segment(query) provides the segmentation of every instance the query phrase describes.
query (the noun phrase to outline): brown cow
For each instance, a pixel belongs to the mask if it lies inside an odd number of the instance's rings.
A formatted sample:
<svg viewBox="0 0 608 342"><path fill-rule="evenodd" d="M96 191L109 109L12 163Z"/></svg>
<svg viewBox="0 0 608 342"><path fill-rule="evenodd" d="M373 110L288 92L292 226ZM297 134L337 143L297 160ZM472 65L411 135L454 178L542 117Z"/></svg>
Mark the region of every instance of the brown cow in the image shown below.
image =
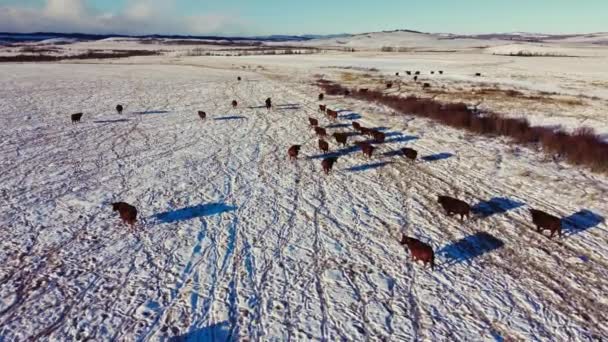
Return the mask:
<svg viewBox="0 0 608 342"><path fill-rule="evenodd" d="M350 94L350 92L347 88L344 92L344 96L349 96Z"/></svg>
<svg viewBox="0 0 608 342"><path fill-rule="evenodd" d="M332 169L334 164L337 162L338 158L336 157L329 157L324 159L323 160L321 164L322 164L323 171L324 171L327 176Z"/></svg>
<svg viewBox="0 0 608 342"><path fill-rule="evenodd" d="M323 137L327 136L327 133L325 129L320 127L315 127L315 132L319 137Z"/></svg>
<svg viewBox="0 0 608 342"><path fill-rule="evenodd" d="M424 83L423 86L423 88L430 88L431 86L431 84L429 83Z"/></svg>
<svg viewBox="0 0 608 342"><path fill-rule="evenodd" d="M241 81L242 80L240 76L238 76L237 79L237 81Z"/></svg>
<svg viewBox="0 0 608 342"><path fill-rule="evenodd" d="M122 114L123 108L123 106L119 104L116 106L116 110L118 114Z"/></svg>
<svg viewBox="0 0 608 342"><path fill-rule="evenodd" d="M361 128L361 125L357 122L352 122L352 125L353 129L357 130L358 132Z"/></svg>
<svg viewBox="0 0 608 342"><path fill-rule="evenodd" d="M338 117L338 112L330 109L327 109L326 114L327 112L327 116L333 121L336 121Z"/></svg>
<svg viewBox="0 0 608 342"><path fill-rule="evenodd" d="M301 146L302 145L292 145L288 150L288 155L290 160L296 160L298 156Z"/></svg>
<svg viewBox="0 0 608 342"><path fill-rule="evenodd" d="M388 89L392 88L393 84L392 82L387 82L386 84L386 88Z"/></svg>
<svg viewBox="0 0 608 342"><path fill-rule="evenodd" d="M369 158L371 158L375 149L371 144L364 142L360 142L356 144L361 148L361 149L364 155L368 157Z"/></svg>
<svg viewBox="0 0 608 342"><path fill-rule="evenodd" d="M360 91L358 92L362 93L366 93L370 90L367 88L362 88L358 90Z"/></svg>
<svg viewBox="0 0 608 342"><path fill-rule="evenodd" d="M443 75L443 71L441 70L439 70L439 74Z"/></svg>
<svg viewBox="0 0 608 342"><path fill-rule="evenodd" d="M233 108L236 108L238 106L238 102L235 100L233 100L232 103L231 102Z"/></svg>
<svg viewBox="0 0 608 342"><path fill-rule="evenodd" d="M465 202L458 199L447 196L438 196L438 201L450 217L453 214L458 214L461 218L461 222L465 216L469 218L471 207Z"/></svg>
<svg viewBox="0 0 608 342"><path fill-rule="evenodd" d="M375 130L365 127L361 126L360 130L361 134L368 136L373 136L373 134L375 131Z"/></svg>
<svg viewBox="0 0 608 342"><path fill-rule="evenodd" d="M319 123L317 119L313 118L308 117L310 118L308 118L309 122L309 123L311 127L315 127L319 125Z"/></svg>
<svg viewBox="0 0 608 342"><path fill-rule="evenodd" d="M436 73L433 71L431 71L430 74L434 75Z"/></svg>
<svg viewBox="0 0 608 342"><path fill-rule="evenodd" d="M475 75L476 77L480 77L483 75L480 73L476 73Z"/></svg>
<svg viewBox="0 0 608 342"><path fill-rule="evenodd" d="M79 123L83 115L83 113L76 113L71 115L71 120L72 124L77 123Z"/></svg>
<svg viewBox="0 0 608 342"><path fill-rule="evenodd" d="M325 106L327 105L319 105L319 111L321 112L325 112L327 107Z"/></svg>
<svg viewBox="0 0 608 342"><path fill-rule="evenodd" d="M374 131L373 135L374 141L374 142L379 143L384 143L386 138L386 137L385 133L377 131Z"/></svg>
<svg viewBox="0 0 608 342"><path fill-rule="evenodd" d="M206 113L203 111L198 111L198 114L201 119L204 120L206 119Z"/></svg>
<svg viewBox="0 0 608 342"><path fill-rule="evenodd" d="M420 75L420 71L416 71L415 74L416 75Z"/></svg>
<svg viewBox="0 0 608 342"><path fill-rule="evenodd" d="M318 96L318 100L321 101L323 101L324 97L324 94L322 93L321 92Z"/></svg>
<svg viewBox="0 0 608 342"><path fill-rule="evenodd" d="M547 230L551 231L551 239L557 231L559 237L562 237L561 219L552 215L539 210L533 209L529 209L530 214L531 212L533 222L537 228L537 231L542 233L542 231Z"/></svg>
<svg viewBox="0 0 608 342"><path fill-rule="evenodd" d="M395 76L399 76L399 72L397 72L396 71Z"/></svg>
<svg viewBox="0 0 608 342"><path fill-rule="evenodd" d="M418 81L418 76L414 76L413 80L416 82Z"/></svg>
<svg viewBox="0 0 608 342"><path fill-rule="evenodd" d="M434 252L431 246L416 239L408 237L409 236L402 235L402 239L400 242L401 245L406 245L408 248L414 262L419 260L423 262L425 267L430 263L431 270L434 270Z"/></svg>
<svg viewBox="0 0 608 342"><path fill-rule="evenodd" d="M345 146L347 145L348 135L344 133L335 132L333 135L337 143L342 145Z"/></svg>
<svg viewBox="0 0 608 342"><path fill-rule="evenodd" d="M406 71L407 76L408 75L411 75L412 74L411 71Z"/></svg>
<svg viewBox="0 0 608 342"><path fill-rule="evenodd" d="M405 147L405 148L400 149L405 157L413 161L415 161L417 157L417 151L413 149Z"/></svg>
<svg viewBox="0 0 608 342"><path fill-rule="evenodd" d="M328 152L329 150L329 145L325 140L321 139L319 139L318 144L320 150L324 152Z"/></svg>
<svg viewBox="0 0 608 342"><path fill-rule="evenodd" d="M118 202L116 203L112 203L113 211L118 211L121 219L122 219L124 223L130 224L132 226L135 224L137 216L137 209L133 206L129 204L122 202Z"/></svg>
<svg viewBox="0 0 608 342"><path fill-rule="evenodd" d="M266 108L269 110L272 108L272 103L271 98L267 98L265 101Z"/></svg>

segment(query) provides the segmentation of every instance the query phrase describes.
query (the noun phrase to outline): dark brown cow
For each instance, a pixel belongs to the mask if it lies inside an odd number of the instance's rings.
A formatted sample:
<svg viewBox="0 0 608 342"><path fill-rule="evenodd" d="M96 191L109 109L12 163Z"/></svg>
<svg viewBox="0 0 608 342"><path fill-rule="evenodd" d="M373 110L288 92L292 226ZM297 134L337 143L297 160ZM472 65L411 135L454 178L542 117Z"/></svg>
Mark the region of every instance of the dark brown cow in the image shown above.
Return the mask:
<svg viewBox="0 0 608 342"><path fill-rule="evenodd" d="M71 121L74 125L74 123L79 123L83 115L83 113L76 113L71 115Z"/></svg>
<svg viewBox="0 0 608 342"><path fill-rule="evenodd" d="M330 109L327 109L326 111L327 115L332 121L336 121L338 117L338 112Z"/></svg>
<svg viewBox="0 0 608 342"><path fill-rule="evenodd" d="M238 102L235 100L233 100L232 103L231 102L233 108L236 108L238 106Z"/></svg>
<svg viewBox="0 0 608 342"><path fill-rule="evenodd" d="M380 144L385 142L386 137L385 133L377 131L374 131L373 135L374 141L375 143L379 143Z"/></svg>
<svg viewBox="0 0 608 342"><path fill-rule="evenodd" d="M123 106L119 104L116 106L116 110L118 114L122 114L123 108Z"/></svg>
<svg viewBox="0 0 608 342"><path fill-rule="evenodd" d="M321 112L325 112L327 107L325 106L327 105L319 105L319 111Z"/></svg>
<svg viewBox="0 0 608 342"><path fill-rule="evenodd" d="M362 88L358 90L360 91L358 92L362 93L366 93L370 90L367 88Z"/></svg>
<svg viewBox="0 0 608 342"><path fill-rule="evenodd" d="M265 101L266 108L269 110L272 108L272 103L271 98L267 98Z"/></svg>
<svg viewBox="0 0 608 342"><path fill-rule="evenodd" d="M414 76L413 80L416 82L418 81L418 76Z"/></svg>
<svg viewBox="0 0 608 342"><path fill-rule="evenodd" d="M319 124L318 120L314 118L310 118L310 117L308 118L310 126L313 127L317 127Z"/></svg>
<svg viewBox="0 0 608 342"><path fill-rule="evenodd" d="M415 74L416 75L420 75L420 71L416 71Z"/></svg>
<svg viewBox="0 0 608 342"><path fill-rule="evenodd" d="M400 244L402 245L406 245L408 248L414 262L419 260L423 262L425 267L430 264L432 270L434 270L434 252L431 246L419 240L403 235Z"/></svg>
<svg viewBox="0 0 608 342"><path fill-rule="evenodd" d="M347 88L344 92L344 96L349 96L350 94L350 92Z"/></svg>
<svg viewBox="0 0 608 342"><path fill-rule="evenodd" d="M409 148L406 147L401 149L402 152L405 157L413 161L415 161L417 157L417 151L413 149Z"/></svg>
<svg viewBox="0 0 608 342"><path fill-rule="evenodd" d="M352 122L352 125L353 129L357 130L358 132L361 128L361 125L357 122Z"/></svg>
<svg viewBox="0 0 608 342"><path fill-rule="evenodd" d="M345 146L347 145L348 135L344 133L335 132L333 135L337 143L342 145Z"/></svg>
<svg viewBox="0 0 608 342"><path fill-rule="evenodd" d="M373 134L375 131L375 130L365 127L361 127L360 130L361 134L368 136L373 136Z"/></svg>
<svg viewBox="0 0 608 342"><path fill-rule="evenodd" d="M395 76L399 76L399 72L397 72L396 71Z"/></svg>
<svg viewBox="0 0 608 342"><path fill-rule="evenodd" d="M423 86L423 88L430 88L431 86L431 84L429 83L424 83Z"/></svg>
<svg viewBox="0 0 608 342"><path fill-rule="evenodd" d="M480 77L483 75L480 73L476 73L475 75L476 77Z"/></svg>
<svg viewBox="0 0 608 342"><path fill-rule="evenodd" d="M387 84L386 82L386 88L388 89L392 88L393 84L392 82L388 82Z"/></svg>
<svg viewBox="0 0 608 342"><path fill-rule="evenodd" d="M237 78L237 81L241 81L241 77L239 75Z"/></svg>
<svg viewBox="0 0 608 342"><path fill-rule="evenodd" d="M458 199L447 196L438 196L438 201L450 217L453 214L458 214L461 218L461 222L465 216L469 218L471 207L465 202Z"/></svg>
<svg viewBox="0 0 608 342"><path fill-rule="evenodd" d="M443 71L441 70L440 69L439 74L443 75Z"/></svg>
<svg viewBox="0 0 608 342"><path fill-rule="evenodd" d="M559 237L562 237L561 219L552 215L539 210L533 209L529 209L530 214L531 212L533 222L537 228L537 231L541 232L548 229L551 233L550 237L552 238L557 231Z"/></svg>
<svg viewBox="0 0 608 342"><path fill-rule="evenodd" d="M408 75L411 75L412 74L411 71L406 71L407 76Z"/></svg>
<svg viewBox="0 0 608 342"><path fill-rule="evenodd" d="M121 218L123 222L131 225L132 227L135 223L137 218L137 209L133 206L129 204L122 202L118 202L116 203L112 203L113 211L118 211Z"/></svg>
<svg viewBox="0 0 608 342"><path fill-rule="evenodd" d="M334 164L337 162L338 158L336 157L329 157L324 159L323 160L321 164L322 164L323 171L324 171L326 175L328 175L332 169Z"/></svg>
<svg viewBox="0 0 608 342"><path fill-rule="evenodd" d="M198 114L201 119L204 120L206 119L206 113L203 111L198 111Z"/></svg>
<svg viewBox="0 0 608 342"><path fill-rule="evenodd" d="M299 152L301 148L301 145L292 145L288 150L288 155L290 160L296 160L298 156Z"/></svg>
<svg viewBox="0 0 608 342"><path fill-rule="evenodd" d="M430 74L434 75L436 73L433 71L431 71Z"/></svg>
<svg viewBox="0 0 608 342"><path fill-rule="evenodd" d="M324 152L328 152L329 150L329 145L325 140L321 139L319 139L318 144L320 150Z"/></svg>
<svg viewBox="0 0 608 342"><path fill-rule="evenodd" d="M321 101L323 101L324 97L324 94L322 93L321 92L318 96L318 100Z"/></svg>
<svg viewBox="0 0 608 342"><path fill-rule="evenodd" d="M371 158L375 149L371 144L364 142L360 142L356 144L361 148L361 149L364 155L368 157L369 158Z"/></svg>
<svg viewBox="0 0 608 342"><path fill-rule="evenodd" d="M315 133L320 137L326 137L327 135L327 133L325 129L320 127L315 127Z"/></svg>

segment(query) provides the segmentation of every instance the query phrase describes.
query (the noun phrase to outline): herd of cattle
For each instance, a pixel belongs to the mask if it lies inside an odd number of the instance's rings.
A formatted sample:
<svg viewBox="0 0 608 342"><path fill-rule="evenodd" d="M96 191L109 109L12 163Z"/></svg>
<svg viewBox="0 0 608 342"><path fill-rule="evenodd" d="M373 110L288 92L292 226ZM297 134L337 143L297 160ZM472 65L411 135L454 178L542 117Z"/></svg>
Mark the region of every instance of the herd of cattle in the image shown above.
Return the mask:
<svg viewBox="0 0 608 342"><path fill-rule="evenodd" d="M353 142L360 149L365 157L371 159L376 148L374 144L384 144L387 135L379 130L362 126L359 122L353 121L352 126L354 132L334 132L332 135L338 145L347 146L349 137L357 134L368 137L372 140ZM422 261L426 267L428 263L433 270L435 254L431 246L417 239L403 235L400 244L407 246L414 261ZM534 224L539 232L549 229L551 239L556 233L562 237L561 219L545 212L534 209L529 209ZM448 216L459 215L461 221L470 218L471 206L462 200L448 196L440 195L437 200ZM132 226L137 222L137 208L125 202L112 203L113 211L118 211L120 217L123 222ZM318 137L318 147L324 153L329 153L329 143L325 140L329 136L326 128L319 126L319 119L308 117L308 123ZM332 170L334 165L339 159L335 156L329 156L320 161L323 171L327 176ZM331 109L320 103L318 111L325 114L329 121L336 122L339 117L339 112ZM401 154L411 162L416 160L418 153L415 149L405 147L400 150ZM289 160L297 160L302 145L294 145L287 150ZM84 113L76 113L71 115L72 123L79 123ZM272 108L271 98L267 98L265 102L268 111ZM206 120L206 113L198 110L198 115L202 120ZM123 112L123 106L119 104L115 108L119 115ZM234 99L231 104L234 109L238 106L238 102ZM319 101L324 101L324 94L320 93L318 97ZM416 75L421 74L416 71ZM442 74L443 70L438 72ZM408 75L412 73L408 71Z"/></svg>

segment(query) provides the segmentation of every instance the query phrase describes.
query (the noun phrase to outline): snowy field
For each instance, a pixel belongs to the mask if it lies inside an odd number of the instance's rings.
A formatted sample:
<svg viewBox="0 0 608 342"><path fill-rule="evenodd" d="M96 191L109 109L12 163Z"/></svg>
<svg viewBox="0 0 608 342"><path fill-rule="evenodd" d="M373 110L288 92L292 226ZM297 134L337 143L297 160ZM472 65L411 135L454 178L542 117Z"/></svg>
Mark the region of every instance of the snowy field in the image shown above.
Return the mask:
<svg viewBox="0 0 608 342"><path fill-rule="evenodd" d="M116 64L0 64L0 200L0 341L42 340L155 340L220 341L237 339L259 341L307 340L416 341L597 341L608 338L608 227L604 219L608 212L608 177L549 159L541 153L497 139L480 138L418 118L392 115L386 108L341 97L329 97L324 103L341 110L338 123L330 123L318 112L317 89L310 84L319 68L280 69L285 57L247 58L222 62L216 58L169 61L155 57L123 60ZM331 152L340 156L332 175L322 175L317 140L308 126L308 117L317 117L330 132L352 132L351 121L384 130L388 137L370 161L354 147L340 148L331 140ZM564 217L564 237L552 239L534 232L528 212L530 206ZM437 256L434 272L410 261L409 252L398 242L403 232L431 244ZM476 216L463 223L444 214L435 198L446 193L473 204ZM138 207L140 220L133 230L121 223L109 204L118 200ZM413 165L394 153L406 145L419 151L421 159ZM302 143L300 159L294 163L287 161L287 147ZM264 72L238 70L242 64L265 65ZM68 115L84 111L82 122L72 126ZM267 96L273 98L274 110L262 108ZM126 107L121 116L113 110L119 102ZM205 110L209 118L202 122L195 113ZM235 110L229 104L234 98L240 103Z"/></svg>

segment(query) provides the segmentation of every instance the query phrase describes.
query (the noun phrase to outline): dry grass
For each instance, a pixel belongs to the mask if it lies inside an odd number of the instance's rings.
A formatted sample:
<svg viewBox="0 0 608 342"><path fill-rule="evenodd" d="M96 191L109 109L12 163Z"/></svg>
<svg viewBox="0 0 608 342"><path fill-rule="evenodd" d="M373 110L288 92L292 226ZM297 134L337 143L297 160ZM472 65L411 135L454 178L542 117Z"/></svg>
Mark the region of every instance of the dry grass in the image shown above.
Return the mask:
<svg viewBox="0 0 608 342"><path fill-rule="evenodd" d="M7 63L12 62L54 62L66 60L102 59L121 58L136 56L146 56L159 55L160 51L136 50L115 50L104 52L106 51L95 51L91 50L84 53L77 55L56 56L43 54L31 55L0 56L0 63L5 62Z"/></svg>
<svg viewBox="0 0 608 342"><path fill-rule="evenodd" d="M414 115L430 119L443 124L477 134L509 137L518 143L525 144L536 143L543 147L544 151L557 157L562 158L573 164L586 166L594 171L603 172L608 171L608 143L603 141L591 128L583 127L570 134L563 131L548 127L532 126L525 118L510 118L491 112L478 112L462 102L442 103L434 99L422 98L414 96L403 97L394 95L389 95L379 90L371 90L364 92L356 90L349 90L354 98L385 105L402 114ZM331 81L321 80L317 83L328 95L337 95L344 94L349 89ZM512 92L510 96L519 96L520 93Z"/></svg>

